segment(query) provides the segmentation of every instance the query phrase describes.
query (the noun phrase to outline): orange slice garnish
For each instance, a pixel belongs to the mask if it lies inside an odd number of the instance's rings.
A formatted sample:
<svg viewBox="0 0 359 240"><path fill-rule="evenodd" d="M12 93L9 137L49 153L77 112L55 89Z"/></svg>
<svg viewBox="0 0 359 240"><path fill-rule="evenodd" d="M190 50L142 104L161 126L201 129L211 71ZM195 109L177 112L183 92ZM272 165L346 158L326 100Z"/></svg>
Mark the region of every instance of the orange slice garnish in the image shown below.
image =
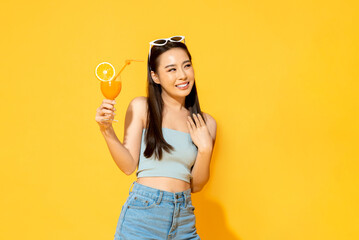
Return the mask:
<svg viewBox="0 0 359 240"><path fill-rule="evenodd" d="M101 81L110 81L114 78L115 74L115 69L112 64L111 64L107 62L102 62L96 67L95 72L96 77Z"/></svg>

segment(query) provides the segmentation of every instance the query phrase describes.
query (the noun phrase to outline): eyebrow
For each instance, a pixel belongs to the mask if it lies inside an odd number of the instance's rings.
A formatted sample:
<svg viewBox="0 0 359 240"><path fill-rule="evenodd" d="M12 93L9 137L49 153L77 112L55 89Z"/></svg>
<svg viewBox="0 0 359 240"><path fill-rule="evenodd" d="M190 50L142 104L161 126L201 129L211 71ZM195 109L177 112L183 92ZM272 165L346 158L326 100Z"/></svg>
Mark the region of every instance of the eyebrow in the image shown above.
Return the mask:
<svg viewBox="0 0 359 240"><path fill-rule="evenodd" d="M177 66L174 64L169 64L171 65L168 65L164 68L166 68L173 66ZM192 62L189 60L185 60L182 64L186 63L187 62Z"/></svg>

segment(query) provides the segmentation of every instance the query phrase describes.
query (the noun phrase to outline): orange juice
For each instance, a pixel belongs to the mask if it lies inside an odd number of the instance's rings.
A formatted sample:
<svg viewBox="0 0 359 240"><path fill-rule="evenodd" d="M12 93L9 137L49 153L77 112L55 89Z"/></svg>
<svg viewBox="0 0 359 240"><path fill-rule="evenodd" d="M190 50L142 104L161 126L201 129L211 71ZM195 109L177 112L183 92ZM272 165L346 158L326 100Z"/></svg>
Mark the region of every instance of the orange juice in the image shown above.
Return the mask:
<svg viewBox="0 0 359 240"><path fill-rule="evenodd" d="M119 80L116 81L114 80L110 81L102 81L100 82L101 86L101 91L103 95L104 96L108 99L113 100L118 96L121 91L122 86L122 82Z"/></svg>

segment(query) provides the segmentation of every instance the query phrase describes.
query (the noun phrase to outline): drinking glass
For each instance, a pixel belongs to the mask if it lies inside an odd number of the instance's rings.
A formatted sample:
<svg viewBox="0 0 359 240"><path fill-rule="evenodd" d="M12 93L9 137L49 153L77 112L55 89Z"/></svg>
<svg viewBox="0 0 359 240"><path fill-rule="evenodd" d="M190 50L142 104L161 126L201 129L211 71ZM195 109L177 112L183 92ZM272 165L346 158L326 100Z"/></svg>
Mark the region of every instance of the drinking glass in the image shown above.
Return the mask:
<svg viewBox="0 0 359 240"><path fill-rule="evenodd" d="M120 74L125 68L125 67L131 63L131 61L143 62L145 60L136 60L130 59L132 60L125 60L125 64L121 69L117 75L109 80L106 80L102 79L96 74L97 77L100 81L100 88L103 95L106 99L114 100L118 96L121 91L122 87L122 82ZM115 69L111 66L113 65L106 63L113 68L113 74L115 74ZM113 121L117 122L119 121L114 119ZM101 63L97 66L99 66L104 63ZM96 70L97 72L97 67ZM105 74L107 73L106 71Z"/></svg>

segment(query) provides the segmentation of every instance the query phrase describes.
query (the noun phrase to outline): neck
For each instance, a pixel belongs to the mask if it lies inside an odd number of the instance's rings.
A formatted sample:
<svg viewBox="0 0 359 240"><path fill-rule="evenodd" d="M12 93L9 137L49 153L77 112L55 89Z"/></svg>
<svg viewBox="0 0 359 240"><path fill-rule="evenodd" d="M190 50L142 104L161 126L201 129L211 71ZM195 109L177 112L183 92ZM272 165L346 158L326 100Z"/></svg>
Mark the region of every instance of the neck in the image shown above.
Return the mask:
<svg viewBox="0 0 359 240"><path fill-rule="evenodd" d="M161 95L164 103L164 108L172 110L179 111L183 110L185 107L185 97L176 97L170 96L164 91L163 90Z"/></svg>

